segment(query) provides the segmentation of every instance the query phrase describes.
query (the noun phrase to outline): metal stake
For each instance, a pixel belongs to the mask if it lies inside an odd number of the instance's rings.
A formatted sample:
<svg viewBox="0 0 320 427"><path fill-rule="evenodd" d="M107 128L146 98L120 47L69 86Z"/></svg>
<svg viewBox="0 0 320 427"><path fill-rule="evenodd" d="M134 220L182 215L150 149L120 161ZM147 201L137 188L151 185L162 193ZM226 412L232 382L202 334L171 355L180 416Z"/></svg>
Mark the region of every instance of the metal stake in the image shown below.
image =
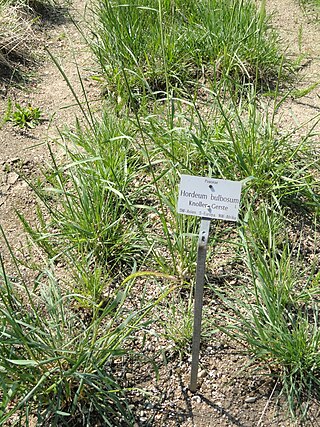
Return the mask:
<svg viewBox="0 0 320 427"><path fill-rule="evenodd" d="M210 219L206 218L202 218L200 228L198 246L197 260L196 279L194 310L194 324L193 331L192 354L191 374L190 387L189 386L190 391L195 392L197 388L197 380L199 363L200 343L202 315L203 299L203 294L205 270L205 266L210 224Z"/></svg>

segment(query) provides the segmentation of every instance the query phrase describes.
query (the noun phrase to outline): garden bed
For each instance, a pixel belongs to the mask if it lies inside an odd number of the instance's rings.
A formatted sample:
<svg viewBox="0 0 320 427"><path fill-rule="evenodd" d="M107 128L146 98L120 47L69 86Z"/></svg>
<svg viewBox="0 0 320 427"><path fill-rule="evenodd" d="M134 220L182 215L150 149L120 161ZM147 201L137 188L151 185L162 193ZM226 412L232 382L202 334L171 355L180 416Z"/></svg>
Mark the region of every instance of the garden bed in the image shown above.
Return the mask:
<svg viewBox="0 0 320 427"><path fill-rule="evenodd" d="M86 9L79 1L68 5L71 16L52 2L35 24L39 39L50 55L37 46L34 76L26 55L21 71L26 83L4 77L1 104L4 113L1 134L0 207L2 276L0 289L2 332L0 346L1 391L0 421L3 425L218 426L266 426L317 425L319 389L319 336L318 323L319 287L319 100L318 23L292 0L272 4L228 1L208 3L207 15L202 12L207 2L140 1L139 6L120 1L90 3ZM199 220L175 212L181 173L242 181L243 185L239 223L212 221L206 272L204 314L198 392L189 392L193 295ZM8 72L20 64L6 58ZM270 18L268 7L279 13ZM291 44L284 57L284 42ZM292 16L299 18L298 30Z"/></svg>

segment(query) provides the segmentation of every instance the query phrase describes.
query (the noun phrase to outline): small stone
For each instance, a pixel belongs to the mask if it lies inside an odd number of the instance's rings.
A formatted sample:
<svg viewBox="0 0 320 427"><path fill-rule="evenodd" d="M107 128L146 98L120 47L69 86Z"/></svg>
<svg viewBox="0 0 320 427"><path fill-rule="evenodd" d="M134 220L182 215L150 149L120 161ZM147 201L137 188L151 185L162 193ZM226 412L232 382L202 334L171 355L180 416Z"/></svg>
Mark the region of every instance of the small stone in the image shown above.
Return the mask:
<svg viewBox="0 0 320 427"><path fill-rule="evenodd" d="M20 158L19 157L15 157L15 158L8 159L6 162L7 164L11 164L11 165L16 163L20 161Z"/></svg>
<svg viewBox="0 0 320 427"><path fill-rule="evenodd" d="M194 395L191 399L191 401L197 404L200 404L201 403L201 399L200 396L195 395L195 397Z"/></svg>
<svg viewBox="0 0 320 427"><path fill-rule="evenodd" d="M201 370L198 375L198 377L199 379L204 378L207 376L207 371L205 370Z"/></svg>
<svg viewBox="0 0 320 427"><path fill-rule="evenodd" d="M250 396L245 399L245 403L254 403L257 399L257 397L255 396Z"/></svg>
<svg viewBox="0 0 320 427"><path fill-rule="evenodd" d="M19 191L22 190L29 189L29 186L27 182L23 181L24 182L20 182L15 188L15 190Z"/></svg>
<svg viewBox="0 0 320 427"><path fill-rule="evenodd" d="M154 405L153 404L149 402L150 403L147 403L145 407L147 410L151 410L154 409Z"/></svg>
<svg viewBox="0 0 320 427"><path fill-rule="evenodd" d="M11 185L15 184L19 178L19 175L18 174L14 172L10 172L8 175L7 179L7 183Z"/></svg>
<svg viewBox="0 0 320 427"><path fill-rule="evenodd" d="M133 378L134 378L134 375L132 373L128 373L128 371L125 375L127 380L129 380Z"/></svg>

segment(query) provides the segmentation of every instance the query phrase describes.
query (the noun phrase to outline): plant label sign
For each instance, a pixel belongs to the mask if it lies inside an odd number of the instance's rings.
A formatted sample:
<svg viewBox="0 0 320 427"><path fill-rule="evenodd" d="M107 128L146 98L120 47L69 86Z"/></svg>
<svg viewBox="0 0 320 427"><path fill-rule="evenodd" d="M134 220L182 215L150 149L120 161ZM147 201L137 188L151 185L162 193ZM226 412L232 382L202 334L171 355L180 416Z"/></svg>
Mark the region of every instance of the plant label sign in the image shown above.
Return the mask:
<svg viewBox="0 0 320 427"><path fill-rule="evenodd" d="M189 389L194 393L197 388L197 380L199 364L202 313L206 255L211 219L218 219L230 221L237 221L241 194L241 182L186 175L181 175L181 179L179 188L178 207L177 206L178 213L202 217L201 221L198 244L196 279L195 293L192 350L191 375Z"/></svg>
<svg viewBox="0 0 320 427"><path fill-rule="evenodd" d="M178 213L212 219L218 219L230 221L237 221L241 194L241 182L237 181L226 180L187 175L181 175L181 179L179 188L178 207Z"/></svg>

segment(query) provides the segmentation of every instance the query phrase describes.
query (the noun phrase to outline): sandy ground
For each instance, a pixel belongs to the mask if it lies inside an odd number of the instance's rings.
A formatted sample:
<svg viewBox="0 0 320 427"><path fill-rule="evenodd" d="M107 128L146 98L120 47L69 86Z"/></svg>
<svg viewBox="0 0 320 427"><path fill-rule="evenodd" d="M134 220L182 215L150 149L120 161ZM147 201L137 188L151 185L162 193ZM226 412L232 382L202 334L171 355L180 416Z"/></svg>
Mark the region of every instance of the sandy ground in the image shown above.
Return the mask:
<svg viewBox="0 0 320 427"><path fill-rule="evenodd" d="M313 84L320 83L320 23L314 19L313 11L303 12L298 1L290 0L267 0L266 4L268 13L272 15L272 23L276 28L280 36L281 44L285 49L284 53L293 61L299 60L300 68L297 79L294 83L294 87L300 89L307 89ZM307 123L309 130L315 120L319 119L320 109L320 84L306 95L298 98L290 97L283 103L278 113L279 121L285 129L292 129ZM315 129L320 130L319 123Z"/></svg>

